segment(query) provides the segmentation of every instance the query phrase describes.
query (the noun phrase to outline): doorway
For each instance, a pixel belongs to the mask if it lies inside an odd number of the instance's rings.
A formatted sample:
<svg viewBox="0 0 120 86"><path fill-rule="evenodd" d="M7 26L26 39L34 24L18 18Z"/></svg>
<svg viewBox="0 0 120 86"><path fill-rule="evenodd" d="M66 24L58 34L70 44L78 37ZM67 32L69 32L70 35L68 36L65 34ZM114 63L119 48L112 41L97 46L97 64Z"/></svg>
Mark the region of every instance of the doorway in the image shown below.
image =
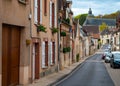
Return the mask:
<svg viewBox="0 0 120 86"><path fill-rule="evenodd" d="M2 31L2 86L15 86L19 84L19 71L20 55L20 27L8 25L3 24Z"/></svg>
<svg viewBox="0 0 120 86"><path fill-rule="evenodd" d="M32 67L33 71L33 80L38 79L39 79L39 70L40 66L38 65L40 65L39 60L39 43L33 43L33 51L32 49L33 55L33 69Z"/></svg>

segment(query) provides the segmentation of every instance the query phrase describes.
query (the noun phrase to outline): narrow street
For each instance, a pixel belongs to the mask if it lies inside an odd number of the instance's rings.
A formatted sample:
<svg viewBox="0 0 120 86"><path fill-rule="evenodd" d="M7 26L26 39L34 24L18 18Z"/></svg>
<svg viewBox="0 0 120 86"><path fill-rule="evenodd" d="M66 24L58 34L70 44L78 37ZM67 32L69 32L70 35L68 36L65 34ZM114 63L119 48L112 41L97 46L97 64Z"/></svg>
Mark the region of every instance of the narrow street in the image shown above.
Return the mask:
<svg viewBox="0 0 120 86"><path fill-rule="evenodd" d="M65 79L61 82L58 82L57 86L115 86L111 78L108 73L103 61L102 62L101 56L100 54L96 54L94 55L88 59L81 65L77 71L76 71L71 75Z"/></svg>

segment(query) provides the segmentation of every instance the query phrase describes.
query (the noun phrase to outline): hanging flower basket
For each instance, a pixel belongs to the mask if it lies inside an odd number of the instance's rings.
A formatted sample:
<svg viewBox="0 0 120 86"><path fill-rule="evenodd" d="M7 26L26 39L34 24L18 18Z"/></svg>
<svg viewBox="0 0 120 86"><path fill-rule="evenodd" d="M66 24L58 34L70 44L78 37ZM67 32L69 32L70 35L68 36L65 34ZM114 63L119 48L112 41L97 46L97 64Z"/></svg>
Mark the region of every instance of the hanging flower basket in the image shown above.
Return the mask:
<svg viewBox="0 0 120 86"><path fill-rule="evenodd" d="M63 53L66 53L71 51L71 48L69 47L64 47L63 49Z"/></svg>
<svg viewBox="0 0 120 86"><path fill-rule="evenodd" d="M67 48L64 47L63 49L63 53L67 53Z"/></svg>
<svg viewBox="0 0 120 86"><path fill-rule="evenodd" d="M71 51L71 48L69 47L66 48L68 53L69 52Z"/></svg>
<svg viewBox="0 0 120 86"><path fill-rule="evenodd" d="M65 35L66 37L66 32L61 32L60 35L64 37Z"/></svg>
<svg viewBox="0 0 120 86"><path fill-rule="evenodd" d="M54 34L58 32L58 28L51 28L52 32L52 34Z"/></svg>
<svg viewBox="0 0 120 86"><path fill-rule="evenodd" d="M39 25L37 28L38 33L39 31L44 32L46 33L46 29L43 25Z"/></svg>

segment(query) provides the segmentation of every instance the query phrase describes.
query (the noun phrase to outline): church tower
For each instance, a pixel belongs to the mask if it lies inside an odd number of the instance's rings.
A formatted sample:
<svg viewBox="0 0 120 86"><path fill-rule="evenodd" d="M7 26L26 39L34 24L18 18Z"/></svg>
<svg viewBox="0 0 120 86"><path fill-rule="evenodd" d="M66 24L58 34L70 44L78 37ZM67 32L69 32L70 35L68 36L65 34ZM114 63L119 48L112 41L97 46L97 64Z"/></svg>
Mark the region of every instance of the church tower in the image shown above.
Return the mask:
<svg viewBox="0 0 120 86"><path fill-rule="evenodd" d="M91 8L89 8L88 15L87 17L90 18L94 18L94 14L93 16Z"/></svg>

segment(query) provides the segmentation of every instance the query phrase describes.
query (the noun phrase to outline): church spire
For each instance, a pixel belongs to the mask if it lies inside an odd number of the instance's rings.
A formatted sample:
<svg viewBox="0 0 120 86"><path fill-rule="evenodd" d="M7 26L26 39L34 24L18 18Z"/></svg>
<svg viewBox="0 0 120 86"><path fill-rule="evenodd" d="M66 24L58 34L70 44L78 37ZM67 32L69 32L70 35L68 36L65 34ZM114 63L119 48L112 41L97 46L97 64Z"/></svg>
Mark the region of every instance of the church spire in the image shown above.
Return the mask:
<svg viewBox="0 0 120 86"><path fill-rule="evenodd" d="M88 13L88 14L92 14L92 11L90 7Z"/></svg>
<svg viewBox="0 0 120 86"><path fill-rule="evenodd" d="M88 15L87 17L90 18L94 18L94 14L93 16L91 8L89 8Z"/></svg>

